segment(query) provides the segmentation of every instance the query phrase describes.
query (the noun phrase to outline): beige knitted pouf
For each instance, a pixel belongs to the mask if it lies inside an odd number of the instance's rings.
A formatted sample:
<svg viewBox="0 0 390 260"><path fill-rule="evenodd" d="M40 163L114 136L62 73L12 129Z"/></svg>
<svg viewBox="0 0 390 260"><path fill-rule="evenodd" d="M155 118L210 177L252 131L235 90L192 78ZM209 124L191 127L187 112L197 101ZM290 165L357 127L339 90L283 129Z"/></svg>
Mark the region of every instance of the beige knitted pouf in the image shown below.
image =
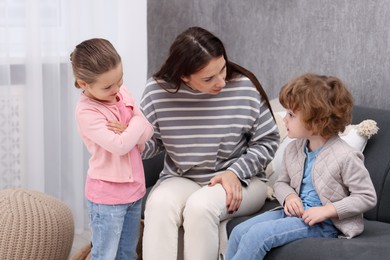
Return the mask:
<svg viewBox="0 0 390 260"><path fill-rule="evenodd" d="M0 190L0 259L13 260L66 260L70 252L72 246L74 235L74 225L72 213L65 203L54 197L41 192L24 189L8 189L4 190Z"/></svg>

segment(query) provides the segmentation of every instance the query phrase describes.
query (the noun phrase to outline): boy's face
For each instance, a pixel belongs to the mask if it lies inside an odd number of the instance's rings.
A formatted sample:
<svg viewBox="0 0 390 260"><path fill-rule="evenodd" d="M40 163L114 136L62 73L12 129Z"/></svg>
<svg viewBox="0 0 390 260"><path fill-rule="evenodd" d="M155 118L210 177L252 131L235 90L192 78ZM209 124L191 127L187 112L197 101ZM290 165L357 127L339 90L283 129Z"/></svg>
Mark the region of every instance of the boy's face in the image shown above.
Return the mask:
<svg viewBox="0 0 390 260"><path fill-rule="evenodd" d="M308 138L312 135L312 131L310 131L306 128L304 123L301 118L301 113L298 111L294 113L292 110L288 109L286 111L286 115L283 119L284 122L287 129L288 137L293 138Z"/></svg>

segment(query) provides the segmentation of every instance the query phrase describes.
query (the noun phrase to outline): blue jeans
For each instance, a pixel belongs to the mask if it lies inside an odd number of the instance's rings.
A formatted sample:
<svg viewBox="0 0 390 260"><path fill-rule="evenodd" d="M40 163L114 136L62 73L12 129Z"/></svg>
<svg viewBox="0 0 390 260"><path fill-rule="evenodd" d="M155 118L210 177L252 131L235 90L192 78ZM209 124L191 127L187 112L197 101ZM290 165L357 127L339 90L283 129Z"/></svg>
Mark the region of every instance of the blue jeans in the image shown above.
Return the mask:
<svg viewBox="0 0 390 260"><path fill-rule="evenodd" d="M309 237L338 237L338 231L332 224L324 223L319 223L310 227L300 218L286 216L282 208L274 211L269 211L254 217L236 226L233 230L229 238L226 256L226 260L252 260L263 259L267 252L276 247L281 246L296 240Z"/></svg>
<svg viewBox="0 0 390 260"><path fill-rule="evenodd" d="M111 205L97 204L87 200L87 204L90 214L90 222L92 237L92 246L91 259L95 260L100 259L105 260L118 259L128 260L137 258L136 248L139 238L140 228L141 208L142 204L141 200L129 204Z"/></svg>

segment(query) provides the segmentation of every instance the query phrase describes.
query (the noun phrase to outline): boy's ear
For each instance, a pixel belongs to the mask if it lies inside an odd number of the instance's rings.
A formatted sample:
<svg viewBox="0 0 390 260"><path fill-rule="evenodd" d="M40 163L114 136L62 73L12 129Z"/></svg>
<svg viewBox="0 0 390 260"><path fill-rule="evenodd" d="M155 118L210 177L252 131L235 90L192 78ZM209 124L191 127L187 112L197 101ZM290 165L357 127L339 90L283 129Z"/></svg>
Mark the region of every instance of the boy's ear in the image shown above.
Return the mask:
<svg viewBox="0 0 390 260"><path fill-rule="evenodd" d="M77 84L79 85L81 89L85 90L86 89L88 84L83 80L78 79L77 81L76 79Z"/></svg>

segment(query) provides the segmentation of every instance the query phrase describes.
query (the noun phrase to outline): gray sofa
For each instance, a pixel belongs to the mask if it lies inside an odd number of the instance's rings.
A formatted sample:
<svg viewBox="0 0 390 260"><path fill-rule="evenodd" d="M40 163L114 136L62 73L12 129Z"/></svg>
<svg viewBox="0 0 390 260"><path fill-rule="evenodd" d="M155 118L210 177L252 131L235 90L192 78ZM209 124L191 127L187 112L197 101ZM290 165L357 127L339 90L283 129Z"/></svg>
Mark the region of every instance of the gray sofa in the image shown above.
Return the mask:
<svg viewBox="0 0 390 260"><path fill-rule="evenodd" d="M272 249L264 259L298 259L302 260L307 259L332 259L375 260L390 259L390 111L360 106L355 106L353 112L353 123L358 123L366 119L372 119L377 122L379 129L378 134L374 135L368 142L364 151L365 159L365 164L369 171L377 193L378 202L375 208L365 213L365 231L359 236L350 240L344 239L330 238L309 238L296 241L278 248ZM162 170L164 154L159 154L158 156L144 161L146 184L149 190L155 183L161 170ZM251 217L245 217L235 218L229 221L227 225L227 234L229 235L233 228L238 224ZM276 206L278 202L272 201L267 201L264 207L257 214L263 212ZM147 196L143 199L146 200Z"/></svg>

